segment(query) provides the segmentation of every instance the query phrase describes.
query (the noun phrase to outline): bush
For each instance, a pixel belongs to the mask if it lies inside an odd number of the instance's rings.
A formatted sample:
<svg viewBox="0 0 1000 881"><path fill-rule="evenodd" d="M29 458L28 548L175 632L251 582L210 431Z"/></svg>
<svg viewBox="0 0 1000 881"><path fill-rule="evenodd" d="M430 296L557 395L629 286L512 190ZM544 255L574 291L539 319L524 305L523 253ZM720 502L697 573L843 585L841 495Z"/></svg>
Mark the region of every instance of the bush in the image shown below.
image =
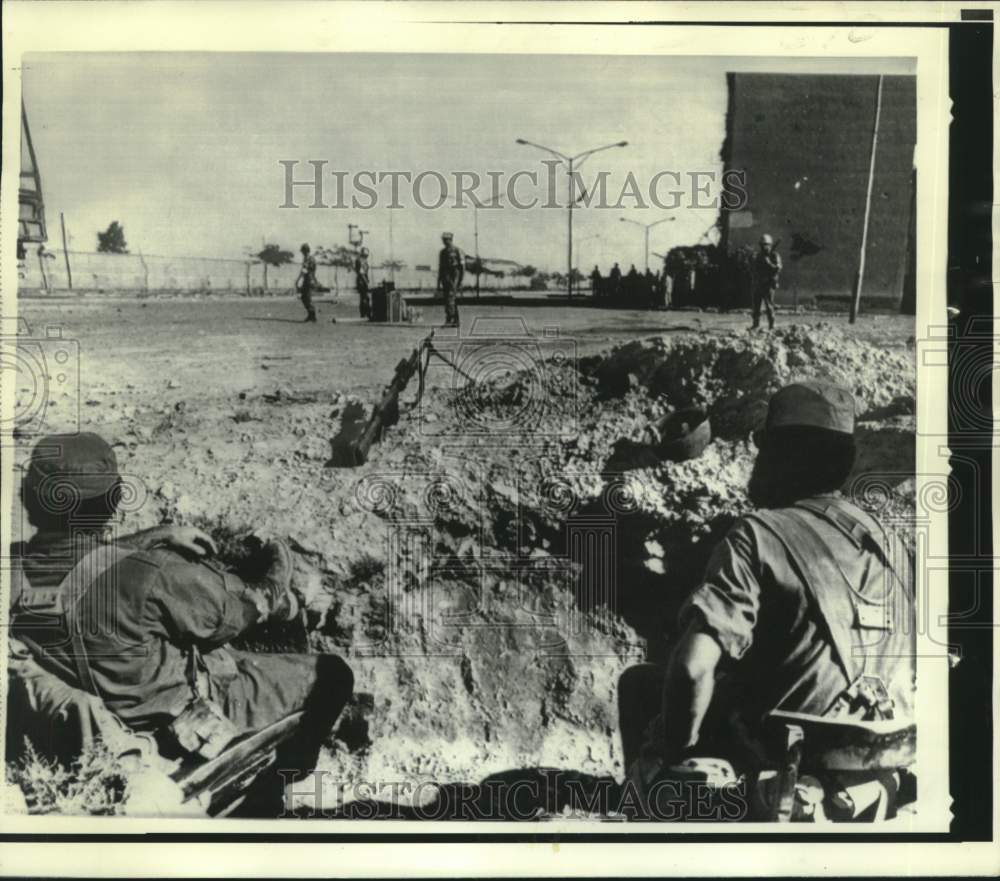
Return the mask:
<svg viewBox="0 0 1000 881"><path fill-rule="evenodd" d="M6 763L6 781L19 787L24 795L30 814L113 815L122 813L127 789L127 775L119 760L101 740L84 749L79 758L68 767L40 756L30 742L26 741L25 751L17 761Z"/></svg>

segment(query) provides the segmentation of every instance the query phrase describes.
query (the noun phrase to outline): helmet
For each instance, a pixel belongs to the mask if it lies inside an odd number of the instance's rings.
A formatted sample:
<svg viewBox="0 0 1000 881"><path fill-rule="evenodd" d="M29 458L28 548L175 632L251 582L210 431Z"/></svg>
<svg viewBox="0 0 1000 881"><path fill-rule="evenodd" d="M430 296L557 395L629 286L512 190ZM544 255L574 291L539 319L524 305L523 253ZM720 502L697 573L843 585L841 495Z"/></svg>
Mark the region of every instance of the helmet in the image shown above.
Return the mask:
<svg viewBox="0 0 1000 881"><path fill-rule="evenodd" d="M24 488L48 514L72 510L72 503L101 497L116 489L121 482L116 455L110 445L96 433L85 432L78 434L55 434L44 437L34 447L24 476Z"/></svg>
<svg viewBox="0 0 1000 881"><path fill-rule="evenodd" d="M774 243L773 239L771 235L766 233L761 236L760 241L760 245L773 245Z"/></svg>
<svg viewBox="0 0 1000 881"><path fill-rule="evenodd" d="M451 232L443 232L441 238L445 241L452 241L454 237Z"/></svg>
<svg viewBox="0 0 1000 881"><path fill-rule="evenodd" d="M364 246L360 248L360 254L363 256L368 256L369 254L369 250L368 248Z"/></svg>
<svg viewBox="0 0 1000 881"><path fill-rule="evenodd" d="M310 249L310 247L307 243L303 243L300 248L301 253L309 253Z"/></svg>

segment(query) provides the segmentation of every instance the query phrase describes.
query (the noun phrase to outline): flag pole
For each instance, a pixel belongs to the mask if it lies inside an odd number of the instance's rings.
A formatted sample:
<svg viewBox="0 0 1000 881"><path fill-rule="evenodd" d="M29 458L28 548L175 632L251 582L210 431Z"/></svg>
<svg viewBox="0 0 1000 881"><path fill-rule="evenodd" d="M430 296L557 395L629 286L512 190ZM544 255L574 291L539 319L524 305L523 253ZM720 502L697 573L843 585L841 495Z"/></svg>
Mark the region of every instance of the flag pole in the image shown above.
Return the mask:
<svg viewBox="0 0 1000 881"><path fill-rule="evenodd" d="M879 74L877 83L875 111L871 142L870 159L867 186L858 269L855 281L849 316L849 323L854 324L859 311L865 266L866 249L870 217L879 124L882 98L883 75Z"/></svg>

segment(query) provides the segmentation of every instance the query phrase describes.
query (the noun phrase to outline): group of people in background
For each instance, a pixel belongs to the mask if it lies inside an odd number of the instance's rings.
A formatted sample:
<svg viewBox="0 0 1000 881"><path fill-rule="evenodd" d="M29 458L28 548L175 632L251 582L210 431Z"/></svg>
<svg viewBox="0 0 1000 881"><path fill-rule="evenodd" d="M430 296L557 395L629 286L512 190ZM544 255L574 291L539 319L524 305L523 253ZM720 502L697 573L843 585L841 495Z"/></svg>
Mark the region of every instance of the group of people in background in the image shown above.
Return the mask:
<svg viewBox="0 0 1000 881"><path fill-rule="evenodd" d="M607 276L602 275L599 267L595 265L590 275L592 295L598 300L612 307L653 309L705 305L704 298L695 293L704 287L703 276L711 276L711 260L697 249L675 248L667 255L662 269L655 274L649 267L640 273L633 263L625 275L616 261ZM774 328L774 295L778 288L783 264L772 235L765 234L759 239L757 252L741 265L740 278L729 280L745 290L749 289L752 320L751 329L759 328L762 311L770 328Z"/></svg>
<svg viewBox="0 0 1000 881"><path fill-rule="evenodd" d="M648 266L641 274L633 263L624 275L617 261L605 278L596 264L590 275L592 295L598 300L615 307L659 309L689 304L672 295L684 291L693 294L697 269L688 265L688 261L672 259L678 249L674 249L665 259L663 269L655 274ZM774 294L778 288L782 262L773 239L768 233L760 237L757 253L746 265L751 296L752 329L759 328L762 311L770 329L774 327ZM465 259L451 232L444 232L438 262L437 289L443 296L445 311L445 325L457 327L459 322L457 301L465 271ZM317 322L313 293L324 290L315 279L317 265L308 244L302 244L302 267L296 282L296 289L306 310L305 322ZM355 284L359 297L360 317L371 320L372 315L369 258L369 248L361 247L354 262Z"/></svg>
<svg viewBox="0 0 1000 881"><path fill-rule="evenodd" d="M593 297L606 301L610 305L619 305L623 307L664 308L669 305L668 295L669 281L665 270L659 273L653 273L648 266L643 273L639 272L633 263L625 275L616 261L607 277L602 276L599 268L596 264L590 276Z"/></svg>
<svg viewBox="0 0 1000 881"><path fill-rule="evenodd" d="M439 253L437 283L437 289L443 296L445 311L445 326L457 327L459 323L457 299L463 282L465 270L465 256L455 244L452 232L444 232L441 237L443 246ZM300 271L295 283L295 288L306 311L305 323L317 323L317 314L313 297L314 293L328 290L317 282L317 263L307 242L301 245L302 262ZM359 297L360 318L372 320L372 309L369 252L367 246L361 246L354 262L355 287ZM332 323L336 323L336 318L331 318Z"/></svg>

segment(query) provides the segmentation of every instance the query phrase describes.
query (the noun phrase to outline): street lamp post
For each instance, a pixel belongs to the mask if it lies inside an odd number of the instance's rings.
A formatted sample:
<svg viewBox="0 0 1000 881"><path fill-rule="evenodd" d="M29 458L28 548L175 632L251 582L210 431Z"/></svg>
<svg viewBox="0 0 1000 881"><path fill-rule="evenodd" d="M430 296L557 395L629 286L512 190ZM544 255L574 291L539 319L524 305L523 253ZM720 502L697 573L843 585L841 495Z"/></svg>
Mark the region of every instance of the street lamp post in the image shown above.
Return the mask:
<svg viewBox="0 0 1000 881"><path fill-rule="evenodd" d="M631 223L644 229L644 251L645 269L649 270L649 235L650 229L662 223L675 220L674 215L668 218L664 218L649 224L643 224L638 221L623 217L619 218L621 222Z"/></svg>
<svg viewBox="0 0 1000 881"><path fill-rule="evenodd" d="M554 155L567 166L568 180L568 231L567 254L567 288L568 298L572 299L573 245L573 209L575 204L573 171L575 164L578 169L588 157L595 153L608 149L627 146L628 141L622 141L594 148L569 157L553 149L518 137L515 142L520 145L531 146Z"/></svg>

